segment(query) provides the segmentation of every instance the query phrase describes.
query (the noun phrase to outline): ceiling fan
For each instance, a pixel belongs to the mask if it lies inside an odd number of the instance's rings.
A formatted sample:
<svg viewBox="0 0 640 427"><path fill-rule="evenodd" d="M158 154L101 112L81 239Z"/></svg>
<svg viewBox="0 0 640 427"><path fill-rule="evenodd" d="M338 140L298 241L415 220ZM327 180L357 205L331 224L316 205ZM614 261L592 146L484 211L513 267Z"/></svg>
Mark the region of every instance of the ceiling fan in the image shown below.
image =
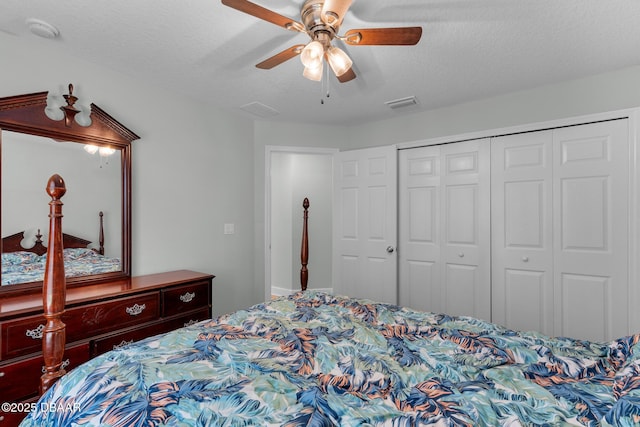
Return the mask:
<svg viewBox="0 0 640 427"><path fill-rule="evenodd" d="M323 62L327 62L340 82L344 83L353 80L356 76L352 68L352 61L346 53L338 47L331 44L334 37L349 45L414 45L418 43L422 34L422 27L351 29L341 36L338 32L343 19L353 0L305 0L301 10L301 23L246 0L221 0L224 5L272 23L289 30L308 34L312 41L305 45L301 44L295 45L259 63L255 66L262 69L270 69L296 56L300 55L304 68L303 75L310 80L321 81L323 72Z"/></svg>

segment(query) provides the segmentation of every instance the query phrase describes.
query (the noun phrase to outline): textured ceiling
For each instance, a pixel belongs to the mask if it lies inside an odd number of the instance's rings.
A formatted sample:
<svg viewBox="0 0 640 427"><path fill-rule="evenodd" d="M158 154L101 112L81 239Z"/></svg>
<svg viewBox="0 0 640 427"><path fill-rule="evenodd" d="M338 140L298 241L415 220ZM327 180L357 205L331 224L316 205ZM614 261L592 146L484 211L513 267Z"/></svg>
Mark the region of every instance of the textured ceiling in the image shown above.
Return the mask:
<svg viewBox="0 0 640 427"><path fill-rule="evenodd" d="M145 81L168 87L220 107L253 117L239 108L256 101L280 112L268 119L342 125L365 122L445 106L640 64L640 0L355 0L342 25L341 34L351 28L423 26L423 36L418 46L342 46L354 60L355 80L341 84L331 75L328 85L331 97L325 98L326 86L302 78L303 65L295 58L271 70L256 69L255 64L293 45L307 42L307 35L288 31L222 5L219 0L98 0L1 0L0 5L0 30L18 37L32 37L24 23L27 18L43 19L61 30L59 38L46 41L54 49L67 50L79 57ZM298 20L302 0L253 0L258 4ZM400 110L390 110L384 102L413 95L417 97L419 105Z"/></svg>

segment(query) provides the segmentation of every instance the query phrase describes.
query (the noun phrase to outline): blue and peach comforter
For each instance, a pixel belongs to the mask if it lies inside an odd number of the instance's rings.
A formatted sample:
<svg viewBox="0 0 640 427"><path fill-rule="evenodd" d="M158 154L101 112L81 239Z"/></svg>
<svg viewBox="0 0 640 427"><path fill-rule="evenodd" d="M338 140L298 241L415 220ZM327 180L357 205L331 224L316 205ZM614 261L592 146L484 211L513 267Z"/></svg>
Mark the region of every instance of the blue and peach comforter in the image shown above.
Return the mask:
<svg viewBox="0 0 640 427"><path fill-rule="evenodd" d="M516 332L476 319L413 311L406 308L306 291L161 335L112 351L88 362L61 379L40 401L40 408L24 421L22 427L91 425L96 426L399 426L631 426L640 424L640 336L629 336L606 344Z"/></svg>

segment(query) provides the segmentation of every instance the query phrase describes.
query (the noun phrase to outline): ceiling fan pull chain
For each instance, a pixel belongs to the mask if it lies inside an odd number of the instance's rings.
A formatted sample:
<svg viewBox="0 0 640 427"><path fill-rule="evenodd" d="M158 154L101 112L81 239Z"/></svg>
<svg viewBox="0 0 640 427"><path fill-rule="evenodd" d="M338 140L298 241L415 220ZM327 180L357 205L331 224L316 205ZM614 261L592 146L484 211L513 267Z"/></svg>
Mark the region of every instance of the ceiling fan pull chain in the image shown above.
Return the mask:
<svg viewBox="0 0 640 427"><path fill-rule="evenodd" d="M325 90L325 82L326 80L327 90L327 98L328 96L328 67L324 67L325 77L324 75L321 79L321 102L320 100L321 105L324 105L324 101L323 94Z"/></svg>
<svg viewBox="0 0 640 427"><path fill-rule="evenodd" d="M325 67L326 71L326 80L327 84L326 93L326 98L329 98L330 96L330 82L329 67Z"/></svg>
<svg viewBox="0 0 640 427"><path fill-rule="evenodd" d="M326 98L330 98L330 90L329 71L328 67L324 67L325 75L321 82L321 91L324 92L325 90L325 81L326 83L326 95L325 93ZM321 94L321 105L324 105L324 100Z"/></svg>

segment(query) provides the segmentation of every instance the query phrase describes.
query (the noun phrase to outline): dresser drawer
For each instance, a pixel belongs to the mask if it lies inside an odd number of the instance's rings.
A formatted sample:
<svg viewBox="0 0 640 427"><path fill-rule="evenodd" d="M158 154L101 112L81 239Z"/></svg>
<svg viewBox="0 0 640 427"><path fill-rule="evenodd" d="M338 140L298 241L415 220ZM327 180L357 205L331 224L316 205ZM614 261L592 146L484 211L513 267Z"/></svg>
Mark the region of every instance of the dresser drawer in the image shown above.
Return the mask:
<svg viewBox="0 0 640 427"><path fill-rule="evenodd" d="M39 386L44 364L42 356L37 356L30 358L21 360L0 367L0 402L16 402L38 394ZM66 348L63 357L63 366L67 372L79 365L89 360L89 342Z"/></svg>
<svg viewBox="0 0 640 427"><path fill-rule="evenodd" d="M211 312L209 308L205 308L191 313L187 315L181 316L173 319L167 322L171 326L169 330L190 326L201 321L207 320L211 318Z"/></svg>
<svg viewBox="0 0 640 427"><path fill-rule="evenodd" d="M163 317L168 317L189 311L209 306L210 302L210 281L201 281L194 283L175 287L163 290Z"/></svg>
<svg viewBox="0 0 640 427"><path fill-rule="evenodd" d="M159 299L159 292L153 292L73 308L66 311L62 317L62 321L66 324L66 341L70 342L83 340L95 335L158 319L160 310ZM19 320L2 323L2 359L40 351L42 347L42 334L44 326L44 316L39 315L27 317Z"/></svg>
<svg viewBox="0 0 640 427"><path fill-rule="evenodd" d="M92 358L101 354L150 337L199 322L210 318L209 308L205 308L187 315L156 323L140 328L131 329L112 335L105 336L94 340L92 351Z"/></svg>
<svg viewBox="0 0 640 427"><path fill-rule="evenodd" d="M88 335L93 336L111 331L128 327L158 319L160 314L159 297L159 292L153 292L89 305L75 308L67 312L68 322L63 316L63 320L67 325L67 341L85 339Z"/></svg>
<svg viewBox="0 0 640 427"><path fill-rule="evenodd" d="M127 345L158 334L168 331L167 327L164 322L159 322L140 328L132 328L113 335L104 336L93 341L92 358L108 351L114 350Z"/></svg>

